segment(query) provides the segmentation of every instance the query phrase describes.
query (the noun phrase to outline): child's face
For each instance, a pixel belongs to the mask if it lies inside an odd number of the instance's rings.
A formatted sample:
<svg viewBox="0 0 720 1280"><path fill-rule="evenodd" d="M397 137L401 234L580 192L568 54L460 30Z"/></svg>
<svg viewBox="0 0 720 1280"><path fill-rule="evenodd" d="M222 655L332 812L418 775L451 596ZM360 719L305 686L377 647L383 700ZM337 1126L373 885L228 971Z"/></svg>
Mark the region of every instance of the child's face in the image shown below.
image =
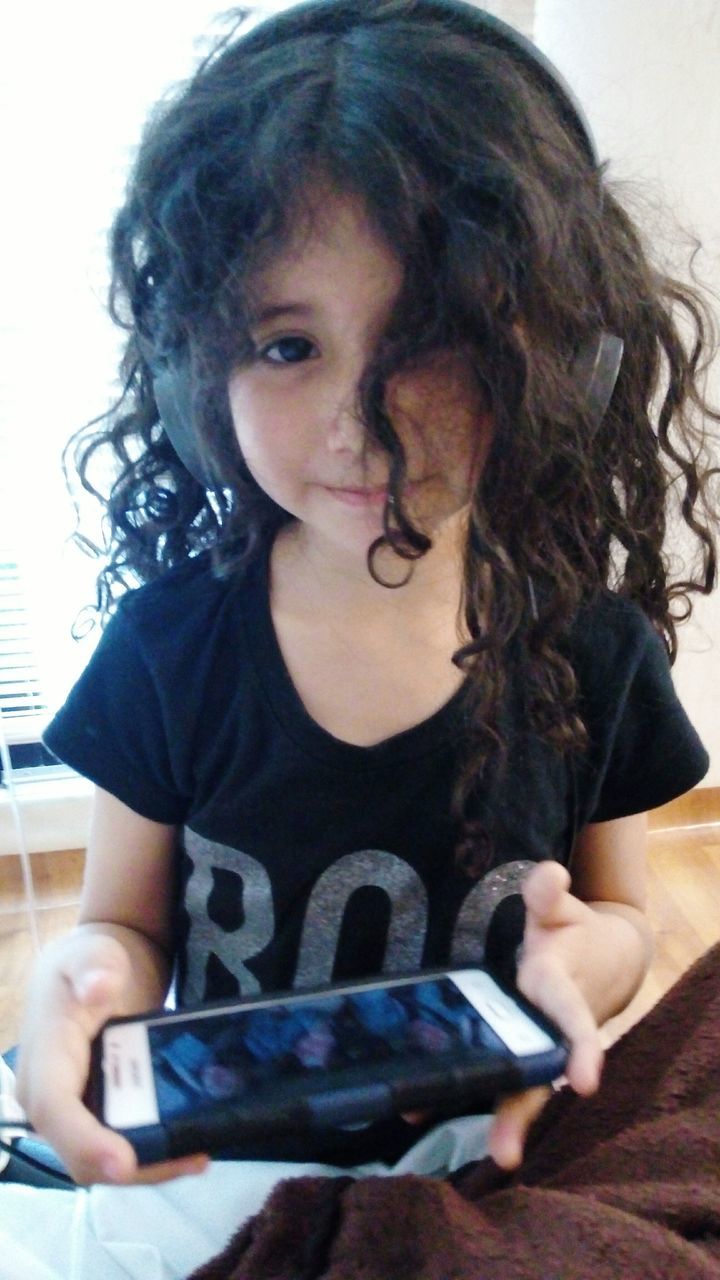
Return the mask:
<svg viewBox="0 0 720 1280"><path fill-rule="evenodd" d="M237 437L248 467L263 490L304 525L304 535L364 557L371 542L381 533L389 469L389 457L368 439L355 411L358 384L402 283L401 265L371 226L360 199L328 191L310 234L300 236L254 280L254 322L251 327L256 356L233 372L229 381L230 403ZM386 407L406 452L408 481L405 500L408 512L418 526L431 535L466 509L472 472L481 464L489 442L489 418L460 355L437 355L420 370L395 376L388 384Z"/></svg>

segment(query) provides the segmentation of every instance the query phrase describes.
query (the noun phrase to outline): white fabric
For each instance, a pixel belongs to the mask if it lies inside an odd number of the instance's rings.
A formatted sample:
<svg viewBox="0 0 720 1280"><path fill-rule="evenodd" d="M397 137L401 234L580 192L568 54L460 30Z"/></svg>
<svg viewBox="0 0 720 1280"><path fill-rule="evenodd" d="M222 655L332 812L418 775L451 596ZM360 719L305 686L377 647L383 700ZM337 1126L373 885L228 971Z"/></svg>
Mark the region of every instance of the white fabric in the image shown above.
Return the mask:
<svg viewBox="0 0 720 1280"><path fill-rule="evenodd" d="M45 1190L11 1184L0 1184L0 1280L183 1280L197 1267L222 1250L241 1222L258 1211L277 1182L290 1176L362 1174L380 1176L405 1173L443 1174L485 1154L489 1116L466 1116L443 1123L422 1138L393 1168L379 1163L351 1171L324 1165L270 1162L231 1162L214 1164L200 1177L179 1179L158 1187L97 1187L76 1191Z"/></svg>

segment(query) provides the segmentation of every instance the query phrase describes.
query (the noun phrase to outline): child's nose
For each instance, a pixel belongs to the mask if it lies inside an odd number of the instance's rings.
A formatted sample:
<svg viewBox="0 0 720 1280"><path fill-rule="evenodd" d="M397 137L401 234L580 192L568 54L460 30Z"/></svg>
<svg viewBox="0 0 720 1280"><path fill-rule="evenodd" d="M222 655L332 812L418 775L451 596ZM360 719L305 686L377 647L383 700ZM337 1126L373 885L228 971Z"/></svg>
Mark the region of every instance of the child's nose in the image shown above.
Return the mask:
<svg viewBox="0 0 720 1280"><path fill-rule="evenodd" d="M362 418L359 393L359 383L362 372L362 362L356 359L347 361L342 369L338 368L332 382L327 388L326 430L328 447L333 451L341 451L359 454L365 446L365 428Z"/></svg>
<svg viewBox="0 0 720 1280"><path fill-rule="evenodd" d="M364 447L365 437L365 429L361 416L356 392L351 399L347 399L333 407L328 417L327 432L327 441L330 451L349 452L359 455Z"/></svg>

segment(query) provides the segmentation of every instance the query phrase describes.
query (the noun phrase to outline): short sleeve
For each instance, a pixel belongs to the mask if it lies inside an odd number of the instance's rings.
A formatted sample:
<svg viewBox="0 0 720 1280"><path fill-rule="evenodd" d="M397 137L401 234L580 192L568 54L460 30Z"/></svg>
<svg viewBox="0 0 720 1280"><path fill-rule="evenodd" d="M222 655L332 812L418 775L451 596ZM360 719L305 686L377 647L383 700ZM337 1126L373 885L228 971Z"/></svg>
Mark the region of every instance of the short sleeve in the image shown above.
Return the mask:
<svg viewBox="0 0 720 1280"><path fill-rule="evenodd" d="M582 710L591 737L588 756L581 770L580 825L613 819L658 807L686 792L698 783L708 770L708 755L676 694L664 645L645 617L626 602L622 602L599 624L591 645L586 647L581 667Z"/></svg>
<svg viewBox="0 0 720 1280"><path fill-rule="evenodd" d="M182 781L182 767L172 753L166 712L158 683L145 657L132 619L122 605L116 615L110 620L94 653L64 705L49 724L43 742L55 756L142 815L159 822L176 824L184 820L188 807L188 797Z"/></svg>

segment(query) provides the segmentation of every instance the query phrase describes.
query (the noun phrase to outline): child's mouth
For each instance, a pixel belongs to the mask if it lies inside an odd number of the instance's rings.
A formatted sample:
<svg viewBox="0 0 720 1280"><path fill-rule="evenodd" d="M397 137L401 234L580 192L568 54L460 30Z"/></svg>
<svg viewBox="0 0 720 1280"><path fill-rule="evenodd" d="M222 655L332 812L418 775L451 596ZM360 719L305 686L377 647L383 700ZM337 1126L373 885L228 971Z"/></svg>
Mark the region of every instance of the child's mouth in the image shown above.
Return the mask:
<svg viewBox="0 0 720 1280"><path fill-rule="evenodd" d="M389 493L387 485L379 486L326 486L327 491L340 501L349 506L372 508L384 507L388 501ZM403 498L411 497L415 491L419 489L422 482L418 481L409 481L404 484L402 494Z"/></svg>
<svg viewBox="0 0 720 1280"><path fill-rule="evenodd" d="M347 505L359 507L384 507L388 498L388 488L384 486L377 488L350 487L346 488L336 487L329 487L328 491L336 498Z"/></svg>

